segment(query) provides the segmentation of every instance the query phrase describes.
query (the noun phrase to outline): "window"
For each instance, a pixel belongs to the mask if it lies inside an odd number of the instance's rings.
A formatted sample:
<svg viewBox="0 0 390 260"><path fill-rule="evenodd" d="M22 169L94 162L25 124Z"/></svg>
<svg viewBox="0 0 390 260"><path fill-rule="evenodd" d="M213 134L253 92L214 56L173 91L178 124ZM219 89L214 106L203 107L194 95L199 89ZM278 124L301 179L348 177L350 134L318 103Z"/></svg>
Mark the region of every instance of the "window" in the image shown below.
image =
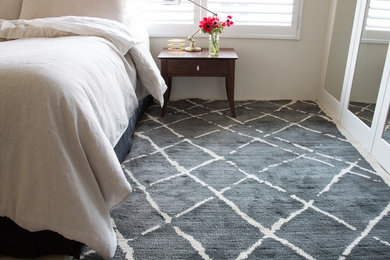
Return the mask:
<svg viewBox="0 0 390 260"><path fill-rule="evenodd" d="M367 9L365 24L363 34L363 40L374 42L381 42L388 43L390 39L390 0L371 0Z"/></svg>
<svg viewBox="0 0 390 260"><path fill-rule="evenodd" d="M261 38L275 38L298 39L299 37L301 15L303 0L248 0L244 1L230 0L196 0L196 2L217 13L222 20L228 15L232 15L235 25L224 32L224 37ZM138 5L137 9L143 12L142 18L148 24L148 28L151 36L159 36L178 37L189 36L198 29L198 25L201 18L210 14L201 8L186 0L180 0L181 4L164 4L168 2L179 3L175 1L153 0L134 0Z"/></svg>

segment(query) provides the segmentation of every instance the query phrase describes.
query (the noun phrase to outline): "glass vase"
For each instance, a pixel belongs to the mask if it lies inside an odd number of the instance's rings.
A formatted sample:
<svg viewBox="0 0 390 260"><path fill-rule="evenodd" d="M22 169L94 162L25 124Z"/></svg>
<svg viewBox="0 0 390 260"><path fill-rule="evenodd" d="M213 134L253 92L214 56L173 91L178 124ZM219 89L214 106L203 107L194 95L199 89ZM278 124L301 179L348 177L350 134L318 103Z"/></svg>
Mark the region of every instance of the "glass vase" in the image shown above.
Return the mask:
<svg viewBox="0 0 390 260"><path fill-rule="evenodd" d="M209 35L209 55L212 56L218 56L219 52L219 37L220 33L216 32L214 32Z"/></svg>

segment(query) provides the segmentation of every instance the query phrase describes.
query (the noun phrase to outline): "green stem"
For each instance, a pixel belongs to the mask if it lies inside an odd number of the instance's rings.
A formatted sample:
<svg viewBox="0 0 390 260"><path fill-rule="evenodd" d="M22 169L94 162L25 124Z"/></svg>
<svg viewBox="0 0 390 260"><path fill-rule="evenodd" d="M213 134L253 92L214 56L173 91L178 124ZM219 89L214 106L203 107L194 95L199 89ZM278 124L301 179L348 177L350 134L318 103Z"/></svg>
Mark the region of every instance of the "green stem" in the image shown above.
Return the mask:
<svg viewBox="0 0 390 260"><path fill-rule="evenodd" d="M214 55L218 55L219 53L219 42L218 38L219 34L218 32L214 32L210 34L210 39L211 43L210 50L210 54Z"/></svg>

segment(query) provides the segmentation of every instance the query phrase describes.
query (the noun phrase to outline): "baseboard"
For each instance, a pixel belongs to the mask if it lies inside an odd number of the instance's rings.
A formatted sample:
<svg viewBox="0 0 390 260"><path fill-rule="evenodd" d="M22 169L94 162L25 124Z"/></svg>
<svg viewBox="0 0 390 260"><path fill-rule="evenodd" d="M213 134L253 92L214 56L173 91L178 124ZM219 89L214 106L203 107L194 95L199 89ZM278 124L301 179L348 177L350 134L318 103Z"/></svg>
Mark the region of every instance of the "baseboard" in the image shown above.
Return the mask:
<svg viewBox="0 0 390 260"><path fill-rule="evenodd" d="M342 105L341 102L328 93L325 89L321 89L319 93L318 102L321 107L327 115L331 116L334 121L338 122L342 121L341 120Z"/></svg>

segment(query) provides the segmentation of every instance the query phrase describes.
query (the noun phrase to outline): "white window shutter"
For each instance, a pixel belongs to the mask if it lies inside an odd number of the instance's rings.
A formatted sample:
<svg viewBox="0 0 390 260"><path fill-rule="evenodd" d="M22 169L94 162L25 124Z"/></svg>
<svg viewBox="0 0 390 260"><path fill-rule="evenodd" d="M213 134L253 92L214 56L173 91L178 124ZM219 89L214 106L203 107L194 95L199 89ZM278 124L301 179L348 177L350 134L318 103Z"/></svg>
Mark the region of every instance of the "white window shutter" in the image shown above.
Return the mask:
<svg viewBox="0 0 390 260"><path fill-rule="evenodd" d="M390 0L370 0L368 6L363 34L363 40L367 41L382 42L387 43L390 39Z"/></svg>
<svg viewBox="0 0 390 260"><path fill-rule="evenodd" d="M291 26L293 21L294 0L248 0L244 1L230 0L208 0L208 5L209 9L214 11L219 14L219 16L224 18L228 15L232 15L236 24L239 25L247 25L270 26Z"/></svg>
<svg viewBox="0 0 390 260"><path fill-rule="evenodd" d="M181 37L190 35L196 26L199 20L199 15L195 17L196 8L192 3L184 0L179 4L167 4L162 0L133 0L134 8L136 8L139 15L139 20L145 23L151 36L156 37Z"/></svg>
<svg viewBox="0 0 390 260"><path fill-rule="evenodd" d="M247 0L243 1L231 0L195 0L200 4L217 13L220 19L225 19L227 15L233 16L234 26L225 29L222 37L247 38L268 38L291 39L298 39L299 37L301 15L303 0ZM149 32L151 36L176 37L181 37L190 35L198 28L199 22L204 16L209 16L206 11L196 6L192 3L186 0L181 0L181 5L166 5L163 0L133 0L137 5L140 12L143 12L142 18L148 26ZM195 36L200 36L203 34L198 34Z"/></svg>
<svg viewBox="0 0 390 260"><path fill-rule="evenodd" d="M194 24L194 7L192 3L183 1L180 5L173 2L172 0L173 4L165 4L163 0L132 0L135 4L138 11L142 14L140 18L148 23L153 23L176 24Z"/></svg>
<svg viewBox="0 0 390 260"><path fill-rule="evenodd" d="M390 1L388 0L371 0L370 3L367 19L366 24L366 29L369 30L386 31L390 31Z"/></svg>

